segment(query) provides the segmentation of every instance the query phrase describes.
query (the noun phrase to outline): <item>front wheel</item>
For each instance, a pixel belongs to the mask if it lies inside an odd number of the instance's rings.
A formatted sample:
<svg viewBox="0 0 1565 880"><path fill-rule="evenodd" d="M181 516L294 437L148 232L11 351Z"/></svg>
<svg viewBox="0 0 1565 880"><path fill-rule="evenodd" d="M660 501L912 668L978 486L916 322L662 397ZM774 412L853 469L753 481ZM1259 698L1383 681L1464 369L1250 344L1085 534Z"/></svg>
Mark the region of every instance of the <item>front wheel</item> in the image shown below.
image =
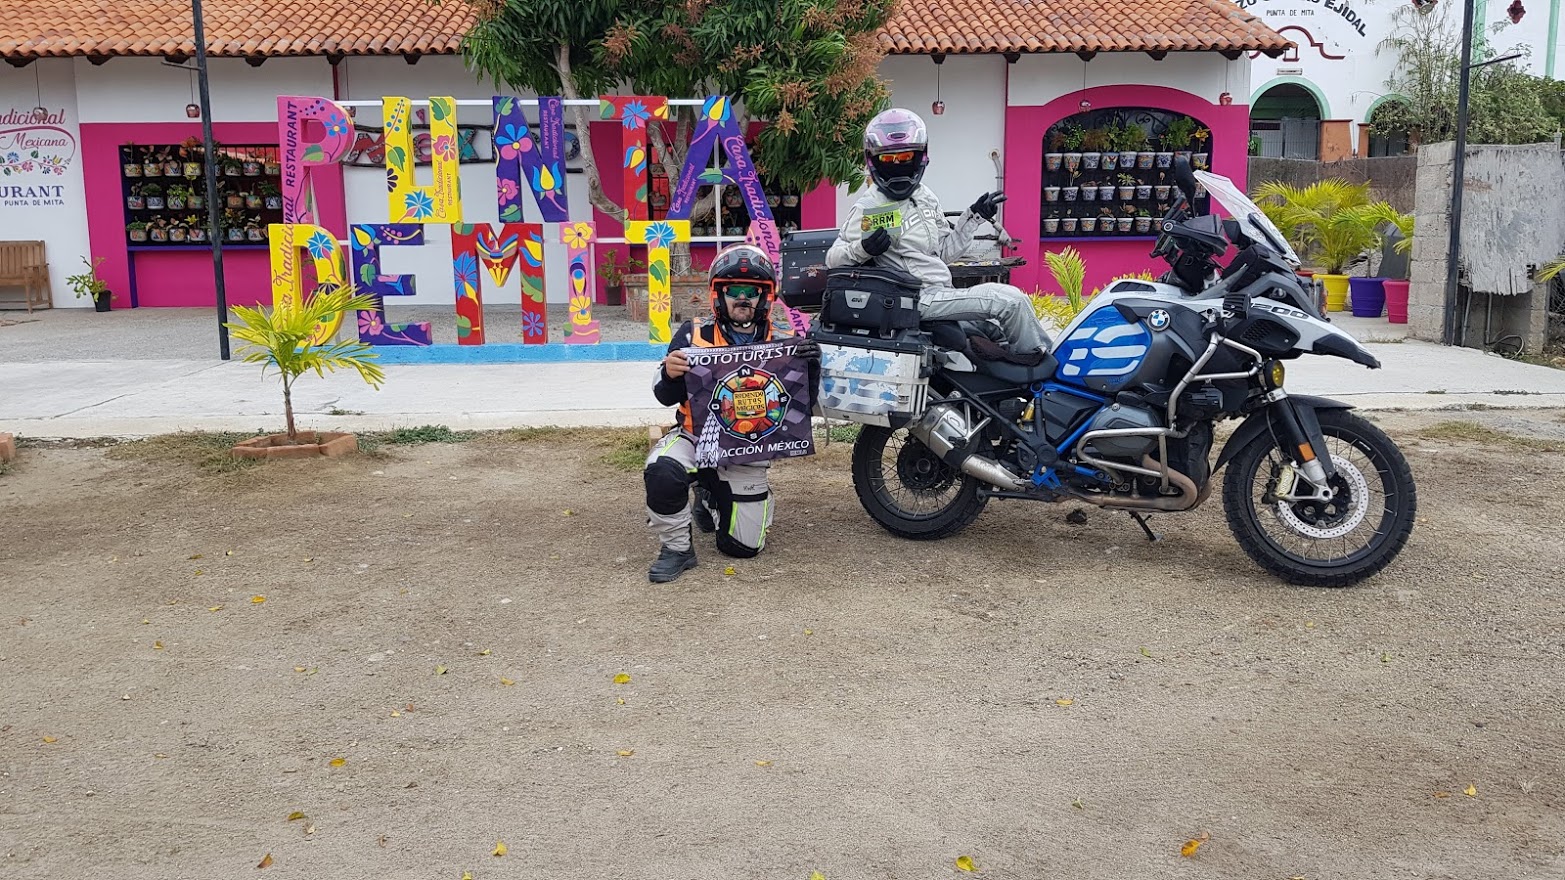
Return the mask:
<svg viewBox="0 0 1565 880"><path fill-rule="evenodd" d="M886 530L900 537L918 540L936 540L957 534L977 518L988 499L978 493L979 481L950 467L904 428L895 430L876 426L864 426L855 441L852 459L852 474L857 495L866 512Z"/></svg>
<svg viewBox="0 0 1565 880"><path fill-rule="evenodd" d="M1265 569L1290 583L1335 588L1352 585L1377 573L1398 555L1411 533L1416 513L1416 490L1409 465L1397 446L1384 432L1362 418L1344 410L1324 410L1317 413L1336 474L1330 482L1335 496L1328 502L1286 500L1278 496L1303 495L1312 488L1294 468L1290 458L1279 449L1273 433L1261 434L1240 450L1229 465L1224 482L1224 508L1229 527L1246 553Z"/></svg>

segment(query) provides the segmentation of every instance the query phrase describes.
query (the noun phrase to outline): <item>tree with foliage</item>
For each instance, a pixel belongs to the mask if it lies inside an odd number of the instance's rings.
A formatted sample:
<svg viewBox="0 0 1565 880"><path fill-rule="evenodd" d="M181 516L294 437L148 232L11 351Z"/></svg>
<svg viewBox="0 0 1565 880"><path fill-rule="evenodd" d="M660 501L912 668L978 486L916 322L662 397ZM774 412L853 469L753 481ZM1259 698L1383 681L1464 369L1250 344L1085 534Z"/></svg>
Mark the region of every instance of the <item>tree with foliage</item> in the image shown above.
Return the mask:
<svg viewBox="0 0 1565 880"><path fill-rule="evenodd" d="M1457 122L1461 49L1460 24L1447 12L1451 7L1462 8L1460 3L1438 5L1432 12L1420 13L1410 6L1401 7L1395 15L1396 28L1379 49L1396 53L1400 61L1386 87L1403 100L1388 102L1377 110L1373 123L1375 133L1384 136L1405 133L1416 135L1421 143L1434 143L1454 139ZM1546 109L1545 96L1551 94L1549 81L1532 75L1510 61L1474 69L1470 77L1468 143L1508 144L1533 143L1549 140L1559 130L1560 120ZM1484 44L1472 60L1476 63L1494 57L1494 50Z"/></svg>
<svg viewBox="0 0 1565 880"><path fill-rule="evenodd" d="M502 86L570 99L607 94L624 85L636 94L689 98L720 94L735 97L741 131L754 119L770 123L757 137L752 156L768 190L804 193L823 180L857 186L863 182L862 130L887 101L888 87L875 73L884 54L876 39L896 0L465 0L479 11L479 19L463 40L467 66ZM670 181L677 181L689 147L698 107L671 107L672 140L656 125L648 126L652 157ZM573 106L573 118L581 138L591 201L600 211L623 221L627 212L605 193L588 133L589 114ZM711 216L714 202L710 193L695 206L694 218ZM675 252L676 271L688 269L688 249Z"/></svg>

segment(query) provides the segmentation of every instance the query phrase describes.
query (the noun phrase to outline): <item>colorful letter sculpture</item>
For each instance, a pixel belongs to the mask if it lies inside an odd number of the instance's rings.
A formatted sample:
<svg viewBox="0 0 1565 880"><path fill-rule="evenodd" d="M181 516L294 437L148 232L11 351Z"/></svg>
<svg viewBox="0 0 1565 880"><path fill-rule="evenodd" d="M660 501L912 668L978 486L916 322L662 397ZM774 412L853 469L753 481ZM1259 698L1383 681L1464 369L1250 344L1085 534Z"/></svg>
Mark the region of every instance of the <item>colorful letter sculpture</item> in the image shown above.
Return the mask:
<svg viewBox="0 0 1565 880"><path fill-rule="evenodd" d="M642 96L600 96L600 119L620 122L624 132L623 157L624 204L629 221L649 220L647 169L649 153L647 126L650 119L665 120L669 117L666 98Z"/></svg>
<svg viewBox="0 0 1565 880"><path fill-rule="evenodd" d="M406 97L383 98L386 136L386 166L389 212L392 222L437 223L462 223L455 99L448 97L429 98L433 147L432 169L433 183L427 186L416 184L412 133L410 119L411 103Z"/></svg>
<svg viewBox="0 0 1565 880"><path fill-rule="evenodd" d="M410 296L415 294L415 278L411 275L386 275L380 273L380 248L386 246L416 246L424 244L424 227L416 224L362 224L351 227L351 252L353 276L360 292L374 297L376 307L358 312L358 333L361 341L373 345L404 345L427 346L433 342L430 322L391 324L386 319L383 297L388 296Z"/></svg>
<svg viewBox="0 0 1565 880"><path fill-rule="evenodd" d="M335 102L322 98L281 96L277 99L279 119L279 141L282 157L281 193L284 223L315 223L313 192L310 177L310 167L339 162L348 153L353 141L353 130L348 112ZM319 124L324 134L320 140L306 140L305 121L313 121Z"/></svg>
<svg viewBox="0 0 1565 880"><path fill-rule="evenodd" d="M597 344L600 340L600 330L598 322L592 318L592 305L595 286L595 274L591 258L591 248L596 236L594 224L579 222L562 224L560 231L560 241L567 246L570 290L569 301L569 323L564 341L573 344Z"/></svg>
<svg viewBox="0 0 1565 880"><path fill-rule="evenodd" d="M317 282L317 290L341 288L347 281L342 250L337 240L325 230L311 224L272 224L269 228L270 254L273 307L278 310L297 308L303 303L302 276L298 263L298 251L303 246L311 258ZM335 335L341 323L342 316L339 312L331 320L318 323L310 341L317 344L328 341Z"/></svg>
<svg viewBox="0 0 1565 880"><path fill-rule="evenodd" d="M569 222L569 213L566 186L565 132L563 118L563 101L557 97L540 97L539 102L539 124L536 131L527 123L516 97L493 97L494 138L497 160L497 200L501 222L521 222L523 218L521 194L524 186L530 189L546 222Z"/></svg>
<svg viewBox="0 0 1565 880"><path fill-rule="evenodd" d="M669 220L665 221L626 221L625 236L629 242L646 244L648 251L647 268L649 278L648 293L649 342L667 344L672 338L671 320L672 302L669 248L674 242L689 242L689 220Z"/></svg>
<svg viewBox="0 0 1565 880"><path fill-rule="evenodd" d="M521 266L522 339L524 343L539 344L547 342L547 318L543 295L543 254L542 225L534 223L510 223L501 225L497 233L489 224L459 224L452 227L452 251L456 289L458 344L481 345L485 343L482 315L480 267L486 270L496 286L504 285L514 267Z"/></svg>

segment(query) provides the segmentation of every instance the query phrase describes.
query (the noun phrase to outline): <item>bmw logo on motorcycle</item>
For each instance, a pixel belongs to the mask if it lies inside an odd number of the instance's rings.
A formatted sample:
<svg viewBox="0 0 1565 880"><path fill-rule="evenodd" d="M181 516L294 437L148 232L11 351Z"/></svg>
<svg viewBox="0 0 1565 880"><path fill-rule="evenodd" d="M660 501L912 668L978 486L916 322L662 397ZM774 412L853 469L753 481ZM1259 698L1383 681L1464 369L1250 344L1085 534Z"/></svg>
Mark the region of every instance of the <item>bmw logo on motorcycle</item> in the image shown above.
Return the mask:
<svg viewBox="0 0 1565 880"><path fill-rule="evenodd" d="M1171 318L1168 311L1161 309L1156 309L1149 314L1147 320L1148 325L1155 331L1162 331L1168 328L1171 322Z"/></svg>

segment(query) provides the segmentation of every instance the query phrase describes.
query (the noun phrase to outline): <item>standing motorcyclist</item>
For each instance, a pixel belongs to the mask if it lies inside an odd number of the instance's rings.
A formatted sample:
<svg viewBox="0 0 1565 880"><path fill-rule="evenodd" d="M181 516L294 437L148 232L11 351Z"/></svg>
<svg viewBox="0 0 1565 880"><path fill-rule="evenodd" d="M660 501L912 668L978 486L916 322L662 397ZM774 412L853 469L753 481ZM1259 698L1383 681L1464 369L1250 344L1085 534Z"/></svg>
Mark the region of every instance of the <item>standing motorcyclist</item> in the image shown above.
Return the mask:
<svg viewBox="0 0 1565 880"><path fill-rule="evenodd" d="M696 462L697 439L685 382L690 366L682 349L689 347L722 347L767 341L772 336L768 316L776 289L776 271L765 252L750 244L727 247L715 257L708 274L712 316L684 322L674 335L660 369L653 393L663 405L679 405L679 427L654 445L644 470L649 524L662 546L648 574L654 583L669 583L697 564L690 533L691 518L690 485L697 482L695 520L705 533L716 531L716 548L728 556L750 558L762 551L773 514L766 462L697 469ZM813 340L800 342L795 355L809 359L811 388L818 383L820 348Z"/></svg>
<svg viewBox="0 0 1565 880"><path fill-rule="evenodd" d="M923 283L918 309L924 319L949 321L994 319L1001 325L1011 345L1012 358L1036 363L1049 348L1028 296L1011 284L985 283L962 289L954 288L948 262L957 259L968 249L981 222L993 220L1005 195L996 192L981 196L952 228L934 193L920 182L928 162L928 132L919 115L895 107L878 114L867 127L863 140L872 184L851 209L826 259L830 268L871 262L896 268L915 276Z"/></svg>

